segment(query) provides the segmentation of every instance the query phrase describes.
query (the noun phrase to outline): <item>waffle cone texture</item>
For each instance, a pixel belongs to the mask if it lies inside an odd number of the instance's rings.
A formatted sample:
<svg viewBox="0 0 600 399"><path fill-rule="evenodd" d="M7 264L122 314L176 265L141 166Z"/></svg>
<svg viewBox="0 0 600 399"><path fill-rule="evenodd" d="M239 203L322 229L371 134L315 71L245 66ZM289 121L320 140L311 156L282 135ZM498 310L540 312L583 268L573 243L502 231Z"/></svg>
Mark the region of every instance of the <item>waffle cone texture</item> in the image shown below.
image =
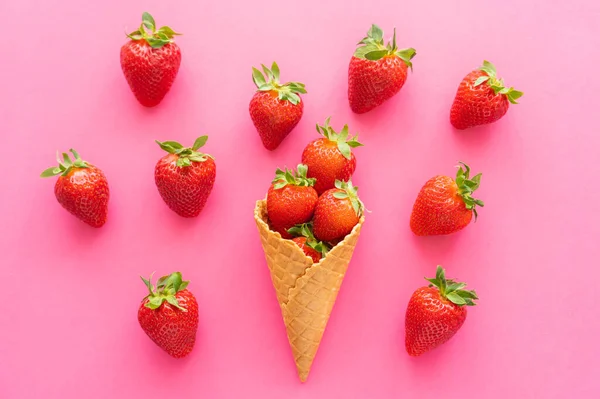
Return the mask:
<svg viewBox="0 0 600 399"><path fill-rule="evenodd" d="M269 230L266 201L261 199L256 205L254 215L272 281L281 310L289 341L296 365L299 378L302 382L306 381L351 258L364 222L364 215L348 235L339 243L318 263L314 263L293 241L283 239L279 233Z"/></svg>

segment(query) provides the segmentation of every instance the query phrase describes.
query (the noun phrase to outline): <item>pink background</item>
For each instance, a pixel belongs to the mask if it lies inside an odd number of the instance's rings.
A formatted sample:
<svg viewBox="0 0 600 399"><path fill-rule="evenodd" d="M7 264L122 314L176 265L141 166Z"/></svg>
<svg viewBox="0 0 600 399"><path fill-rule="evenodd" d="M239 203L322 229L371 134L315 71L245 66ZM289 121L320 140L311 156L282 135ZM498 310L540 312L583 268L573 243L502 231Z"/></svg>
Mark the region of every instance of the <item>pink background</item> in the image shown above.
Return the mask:
<svg viewBox="0 0 600 399"><path fill-rule="evenodd" d="M456 1L424 2L375 1L213 2L105 1L101 2L22 0L0 4L3 27L1 116L3 144L2 191L0 198L3 312L0 333L0 398L120 398L164 396L198 398L504 398L600 398L597 269L600 227L598 80L600 7L596 1ZM331 114L334 127L348 123L366 145L356 150L359 165L354 180L370 213L307 384L298 381L252 215L254 203L265 194L276 167L296 165L305 144L317 136L313 126ZM433 274L437 263L478 291L481 299L456 337L440 349L414 360L403 349L405 308L412 291L424 283L423 276ZM171 93L155 110L142 108L131 94L119 67L119 50L125 39L122 31L137 27L144 9L185 35L177 39L183 51L182 67ZM373 21L390 36L395 25L400 46L417 48L413 72L398 97L368 115L353 116L347 103L347 67L351 55ZM169 358L142 333L135 314L145 289L138 275L163 274L181 270L200 303L199 341L192 355L182 361ZM438 238L415 238L407 227L411 206L421 185L434 174L453 174L458 159L484 173L479 197L486 202L478 222L457 235ZM199 134L210 134L206 150L215 156L218 170L215 188L203 213L195 220L180 219L163 204L153 182L153 167L162 153L153 140L179 140L190 145ZM284 79L306 82L305 113L300 124L276 152L264 151L246 109L254 91L250 67L278 60ZM72 147L106 172L111 190L109 221L100 231L85 226L60 208L53 195L53 180L41 180L38 173L54 164L54 152ZM458 81L485 58L494 62L504 80L526 94L497 124L464 132L453 131L447 118Z"/></svg>

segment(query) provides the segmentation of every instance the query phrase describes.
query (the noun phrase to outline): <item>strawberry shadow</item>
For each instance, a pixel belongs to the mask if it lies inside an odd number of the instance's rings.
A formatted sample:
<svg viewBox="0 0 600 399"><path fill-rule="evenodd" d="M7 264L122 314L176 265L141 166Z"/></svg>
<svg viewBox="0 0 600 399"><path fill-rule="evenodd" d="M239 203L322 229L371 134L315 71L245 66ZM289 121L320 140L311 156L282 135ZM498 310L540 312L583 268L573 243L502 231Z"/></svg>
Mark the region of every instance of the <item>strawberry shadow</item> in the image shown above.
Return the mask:
<svg viewBox="0 0 600 399"><path fill-rule="evenodd" d="M401 92L396 95L375 108L363 114L358 114L351 111L346 98L346 103L348 108L351 122L359 128L361 132L372 133L379 131L385 132L396 131L400 120L403 132L408 132L412 131L412 126L414 111L410 102L407 98L409 97L408 93L403 93Z"/></svg>
<svg viewBox="0 0 600 399"><path fill-rule="evenodd" d="M503 134L497 130L499 130L496 123L484 125L462 130L457 129L452 126L450 128L454 137L455 137L456 141L465 146L470 147L477 147L482 146L489 142L495 134Z"/></svg>
<svg viewBox="0 0 600 399"><path fill-rule="evenodd" d="M111 220L110 209L109 210L109 215L105 224L99 228L93 227L83 222L70 214L60 215L56 218L61 222L57 222L54 229L61 232L62 241L67 242L71 245L75 245L78 248L94 247L96 241L106 234L106 230L110 229Z"/></svg>

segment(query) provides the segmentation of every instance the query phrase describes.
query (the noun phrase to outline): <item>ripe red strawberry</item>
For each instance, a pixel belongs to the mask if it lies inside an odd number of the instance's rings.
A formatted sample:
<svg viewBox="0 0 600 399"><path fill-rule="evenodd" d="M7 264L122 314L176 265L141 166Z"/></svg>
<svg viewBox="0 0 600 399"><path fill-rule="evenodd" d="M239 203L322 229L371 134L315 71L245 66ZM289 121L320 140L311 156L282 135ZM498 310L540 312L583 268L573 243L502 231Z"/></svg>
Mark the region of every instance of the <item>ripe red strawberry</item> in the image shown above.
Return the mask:
<svg viewBox="0 0 600 399"><path fill-rule="evenodd" d="M261 65L266 77L257 69L253 67L253 80L258 89L251 100L249 108L251 118L266 149L275 150L299 122L303 113L303 103L298 93L306 94L305 84L297 82L290 82L283 84L279 82L280 72L278 65L274 62L271 69Z"/></svg>
<svg viewBox="0 0 600 399"><path fill-rule="evenodd" d="M475 291L464 290L465 284L446 279L444 269L438 265L435 278L425 278L432 283L428 286L417 289L412 295L407 308L405 320L405 343L408 354L412 356L418 356L448 341L462 327L467 315L466 306L475 306L474 300L478 299Z"/></svg>
<svg viewBox="0 0 600 399"><path fill-rule="evenodd" d="M152 276L147 280L141 277L149 291L149 295L144 298L138 310L138 320L143 330L156 344L170 355L176 358L186 357L192 350L195 344L198 325L198 304L193 294L187 288L189 281L182 281L182 276L180 272L175 272L168 276L161 277L157 282L156 290L151 282Z"/></svg>
<svg viewBox="0 0 600 399"><path fill-rule="evenodd" d="M477 218L476 206L484 206L483 202L472 197L472 193L480 186L481 173L470 179L470 170L469 166L461 162L465 169L459 167L455 180L447 176L436 176L427 181L420 191L414 204L410 221L410 226L414 234L421 236L450 234L461 230L471 222L473 215Z"/></svg>
<svg viewBox="0 0 600 399"><path fill-rule="evenodd" d="M212 156L196 151L206 143L208 136L202 136L197 138L192 148L184 147L179 143L172 141L161 142L156 141L162 149L170 153L158 161L155 168L155 183L162 198L172 211L183 217L195 217L200 214L212 190L216 176L216 165Z"/></svg>
<svg viewBox="0 0 600 399"><path fill-rule="evenodd" d="M141 104L147 107L152 107L158 105L170 89L177 75L181 61L181 50L173 41L174 35L180 35L166 25L157 30L153 17L145 11L142 17L142 23L139 29L127 35L131 40L122 46L120 56L121 67L129 85L135 96Z"/></svg>
<svg viewBox="0 0 600 399"><path fill-rule="evenodd" d="M267 211L271 229L280 233L282 237L288 239L293 237L287 230L298 224L306 223L311 220L319 196L312 186L314 185L314 179L307 178L307 166L299 164L295 174L288 170L283 171L277 168L275 179L272 182L267 195Z"/></svg>
<svg viewBox="0 0 600 399"><path fill-rule="evenodd" d="M299 246L308 257L312 258L314 263L318 263L322 257L325 257L330 248L327 244L317 240L314 236L312 229L313 228L312 223L304 223L293 227L287 230L289 233L296 237L291 240Z"/></svg>
<svg viewBox="0 0 600 399"><path fill-rule="evenodd" d="M502 79L496 78L496 69L490 62L484 61L483 66L471 72L464 78L460 84L450 111L450 121L454 127L461 130L479 125L488 124L496 121L506 114L509 107L509 102L513 104L517 104L517 99L521 97L523 93L515 90L511 87L505 87Z"/></svg>
<svg viewBox="0 0 600 399"><path fill-rule="evenodd" d="M363 46L357 48L350 62L348 77L348 95L350 106L353 112L361 114L369 111L380 105L398 93L407 79L408 66L412 69L411 59L417 54L415 48L397 49L395 29L392 41L385 46L383 39L383 31L376 25L372 25L365 38L358 44Z"/></svg>
<svg viewBox="0 0 600 399"><path fill-rule="evenodd" d="M358 187L354 187L351 181L345 182L337 180L335 183L335 188L328 190L320 196L315 209L313 221L314 234L317 239L327 242L330 242L342 239L351 232L355 225L359 223L360 218L364 211L364 206L357 193Z"/></svg>
<svg viewBox="0 0 600 399"><path fill-rule="evenodd" d="M320 195L327 190L334 188L335 180L347 181L351 178L356 168L356 158L350 149L364 145L357 141L358 135L348 139L349 130L346 124L338 134L329 126L330 118L326 119L324 127L317 124L317 131L325 137L317 139L308 144L304 150L302 156L302 163L308 165L308 176L316 179L315 188Z"/></svg>
<svg viewBox="0 0 600 399"><path fill-rule="evenodd" d="M58 166L47 169L41 173L41 177L48 177L60 175L55 185L55 196L62 207L81 220L93 227L99 228L105 224L107 218L109 195L109 189L107 180L103 172L98 168L82 160L79 155L74 149L69 149L74 158L74 162L66 152L62 154L62 160L57 156Z"/></svg>

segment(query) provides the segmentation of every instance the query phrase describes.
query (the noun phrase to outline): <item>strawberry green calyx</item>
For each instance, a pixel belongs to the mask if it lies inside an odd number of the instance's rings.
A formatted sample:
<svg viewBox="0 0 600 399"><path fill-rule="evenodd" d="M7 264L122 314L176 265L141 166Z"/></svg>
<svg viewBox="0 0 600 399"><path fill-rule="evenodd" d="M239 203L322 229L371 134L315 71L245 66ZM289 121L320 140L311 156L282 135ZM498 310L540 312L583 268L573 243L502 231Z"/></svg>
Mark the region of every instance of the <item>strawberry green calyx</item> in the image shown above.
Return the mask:
<svg viewBox="0 0 600 399"><path fill-rule="evenodd" d="M503 80L497 77L496 69L494 65L488 61L484 60L483 62L483 66L478 69L488 74L485 76L481 76L475 81L474 86L478 86L486 82L493 89L495 94L505 94L510 103L514 104L518 104L517 99L521 97L524 93L516 90L512 87L505 87Z"/></svg>
<svg viewBox="0 0 600 399"><path fill-rule="evenodd" d="M357 193L358 187L353 185L351 181L346 182L338 180L335 180L335 186L336 188L343 191L338 191L333 194L334 197L338 199L344 199L349 198L354 210L359 218L363 215L365 208L363 202L359 198Z"/></svg>
<svg viewBox="0 0 600 399"><path fill-rule="evenodd" d="M57 151L57 156L58 166L49 168L45 170L41 173L40 177L44 178L49 177L60 175L65 176L73 169L82 168L89 168L90 165L85 161L81 159L78 153L73 149L68 150L73 154L74 161L72 160L68 153L62 153L62 160Z"/></svg>
<svg viewBox="0 0 600 399"><path fill-rule="evenodd" d="M434 286L437 287L442 297L459 306L474 306L476 305L474 301L479 299L475 291L473 290L464 290L466 284L464 283L456 282L450 279L446 280L444 269L438 265L436 271L436 278L424 278L431 283L430 287Z"/></svg>
<svg viewBox="0 0 600 399"><path fill-rule="evenodd" d="M349 138L349 128L346 124L339 133L335 132L331 126L329 125L330 121L330 117L328 117L325 122L324 126L317 124L316 127L318 132L326 138L331 141L336 142L339 150L346 159L351 160L351 148L363 146L363 144L358 141L358 134L351 138Z"/></svg>
<svg viewBox="0 0 600 399"><path fill-rule="evenodd" d="M285 187L286 185L305 186L314 186L316 179L307 177L308 167L303 164L299 164L296 171L288 170L286 167L285 171L277 168L275 177L272 182L275 189L279 189Z"/></svg>
<svg viewBox="0 0 600 399"><path fill-rule="evenodd" d="M300 98L298 94L306 94L307 92L303 83L295 82L280 83L280 71L276 62L273 62L271 69L261 64L264 74L256 68L252 68L253 72L252 74L253 80L259 91L264 91L266 92L273 91L277 92L279 100L289 101L296 106L300 101Z"/></svg>
<svg viewBox="0 0 600 399"><path fill-rule="evenodd" d="M480 173L470 179L470 167L466 164L462 162L459 162L459 168L456 175L455 181L459 189L458 193L462 198L465 204L466 208L472 210L477 219L477 213L476 206L484 207L483 201L476 199L472 197L473 192L479 188L482 174Z"/></svg>
<svg viewBox="0 0 600 399"><path fill-rule="evenodd" d="M153 310L160 308L165 301L180 310L185 312L188 310L180 305L176 297L177 293L186 289L190 281L183 281L181 272L175 272L170 275L161 277L157 282L156 289L152 283L152 274L148 280L141 278L149 290L149 294L143 299L149 299L145 306Z"/></svg>
<svg viewBox="0 0 600 399"><path fill-rule="evenodd" d="M312 222L308 222L310 223L299 224L289 229L288 228L288 233L296 237L306 237L306 245L320 253L324 258L331 248L325 243L317 240L314 236L313 231L313 227Z"/></svg>
<svg viewBox="0 0 600 399"><path fill-rule="evenodd" d="M384 34L382 29L374 23L366 35L368 36L364 38L357 44L361 46L356 49L354 56L372 61L376 61L387 56L396 56L403 60L412 71L412 64L411 60L416 54L415 48L398 49L396 42L396 31L394 27L394 33L391 42L388 42L387 47L384 43L383 36Z"/></svg>
<svg viewBox="0 0 600 399"><path fill-rule="evenodd" d="M196 151L200 148L205 145L209 137L205 135L206 136L201 136L196 139L192 147L183 147L180 143L173 141L169 141L161 142L156 140L156 143L164 150L171 154L179 155L176 164L179 167L184 167L191 166L191 162L203 162L207 160L207 158L214 158L210 155Z"/></svg>
<svg viewBox="0 0 600 399"><path fill-rule="evenodd" d="M169 43L173 42L173 37L182 34L176 32L171 28L167 26L160 27L157 31L156 24L152 16L148 12L144 12L142 16L142 23L138 30L137 30L126 35L133 40L144 40L153 48L159 48Z"/></svg>

